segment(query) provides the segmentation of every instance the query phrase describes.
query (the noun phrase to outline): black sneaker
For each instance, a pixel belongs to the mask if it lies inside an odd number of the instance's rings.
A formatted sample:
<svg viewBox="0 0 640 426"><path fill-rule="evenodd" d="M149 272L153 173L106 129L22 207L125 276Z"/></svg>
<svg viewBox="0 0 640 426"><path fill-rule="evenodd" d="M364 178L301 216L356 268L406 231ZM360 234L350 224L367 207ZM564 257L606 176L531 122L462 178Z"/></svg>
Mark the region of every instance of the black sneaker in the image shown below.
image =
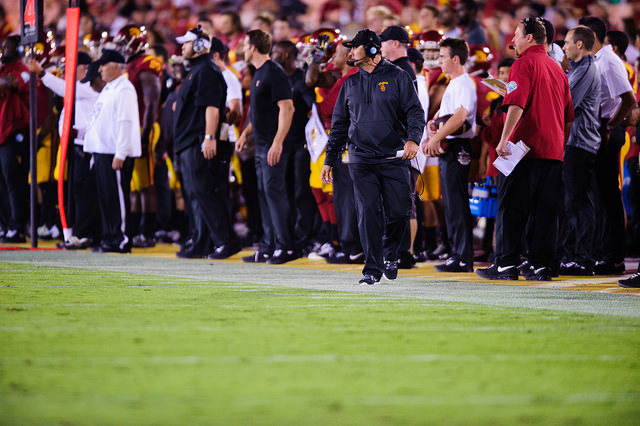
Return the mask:
<svg viewBox="0 0 640 426"><path fill-rule="evenodd" d="M578 276L594 276L594 271L592 267L588 267L580 264L576 262L570 262L568 263L563 263L560 265L559 272L561 275Z"/></svg>
<svg viewBox="0 0 640 426"><path fill-rule="evenodd" d="M349 257L348 263L351 264L364 264L365 258L365 256L363 252L359 252L361 253L351 254L347 257Z"/></svg>
<svg viewBox="0 0 640 426"><path fill-rule="evenodd" d="M132 239L132 246L136 248L148 248L155 247L156 243L154 239L146 236L142 234L141 234L134 236Z"/></svg>
<svg viewBox="0 0 640 426"><path fill-rule="evenodd" d="M526 280L537 281L552 281L552 272L550 268L546 267L535 268L532 266L529 272L525 277Z"/></svg>
<svg viewBox="0 0 640 426"><path fill-rule="evenodd" d="M416 262L415 261L412 255L407 251L402 251L398 253L398 263L397 265L399 269L410 269L414 267Z"/></svg>
<svg viewBox="0 0 640 426"><path fill-rule="evenodd" d="M619 279L618 284L620 287L627 288L640 288L640 272L639 272L632 275L626 279L620 280Z"/></svg>
<svg viewBox="0 0 640 426"><path fill-rule="evenodd" d="M242 257L242 261L246 263L266 263L267 261L270 257L270 255L264 252L257 251L252 254L253 255Z"/></svg>
<svg viewBox="0 0 640 426"><path fill-rule="evenodd" d="M213 260L217 260L226 259L240 251L240 249L237 245L233 244L225 244L218 247L211 253L206 258Z"/></svg>
<svg viewBox="0 0 640 426"><path fill-rule="evenodd" d="M326 262L330 264L345 264L349 263L349 255L346 253L342 251L336 251L329 256L325 258Z"/></svg>
<svg viewBox="0 0 640 426"><path fill-rule="evenodd" d="M385 279L390 280L394 280L397 278L398 272L398 261L388 261L388 260L384 262L384 270L383 275Z"/></svg>
<svg viewBox="0 0 640 426"><path fill-rule="evenodd" d="M613 262L609 261L597 261L595 265L594 271L596 275L623 275L625 272L625 266L624 262L618 263Z"/></svg>
<svg viewBox="0 0 640 426"><path fill-rule="evenodd" d="M427 254L425 251L421 251L421 252L414 253L413 256L415 262L418 263L426 262L428 259Z"/></svg>
<svg viewBox="0 0 640 426"><path fill-rule="evenodd" d="M518 272L519 275L525 277L531 274L531 272L532 266L528 260L526 260L520 264L517 268Z"/></svg>
<svg viewBox="0 0 640 426"><path fill-rule="evenodd" d="M125 244L122 246L109 244L102 242L98 246L92 247L92 252L99 253L131 253L131 244Z"/></svg>
<svg viewBox="0 0 640 426"><path fill-rule="evenodd" d="M26 239L25 235L17 230L13 229L10 229L6 231L4 236L1 240L1 242L6 243L25 243Z"/></svg>
<svg viewBox="0 0 640 426"><path fill-rule="evenodd" d="M201 259L205 257L202 253L196 252L187 248L186 249L182 249L177 252L176 253L176 257L180 258L189 259Z"/></svg>
<svg viewBox="0 0 640 426"><path fill-rule="evenodd" d="M436 249L429 253L428 252L428 257L430 260L445 259L449 258L450 256L451 250L450 246L440 243L436 248Z"/></svg>
<svg viewBox="0 0 640 426"><path fill-rule="evenodd" d="M439 272L473 272L473 268L472 264L465 262L461 261L458 256L452 256L443 264L437 265L433 268Z"/></svg>
<svg viewBox="0 0 640 426"><path fill-rule="evenodd" d="M292 250L284 250L278 249L274 251L274 255L265 262L268 264L282 264L298 259L298 255Z"/></svg>
<svg viewBox="0 0 640 426"><path fill-rule="evenodd" d="M380 279L373 276L374 275L368 274L364 274L363 279L362 277L359 281L359 285L373 285L379 283Z"/></svg>
<svg viewBox="0 0 640 426"><path fill-rule="evenodd" d="M482 278L493 280L518 280L518 271L515 265L500 267L493 263L490 267L486 268L480 268L476 270L476 274Z"/></svg>

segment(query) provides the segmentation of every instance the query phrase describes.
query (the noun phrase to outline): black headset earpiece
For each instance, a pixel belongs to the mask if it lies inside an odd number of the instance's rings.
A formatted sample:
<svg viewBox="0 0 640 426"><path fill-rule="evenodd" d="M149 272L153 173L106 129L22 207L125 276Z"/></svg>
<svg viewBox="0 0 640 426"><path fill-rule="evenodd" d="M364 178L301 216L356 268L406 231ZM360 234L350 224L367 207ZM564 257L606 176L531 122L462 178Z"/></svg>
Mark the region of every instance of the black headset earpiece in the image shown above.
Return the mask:
<svg viewBox="0 0 640 426"><path fill-rule="evenodd" d="M199 38L198 38L194 41L193 46L193 51L196 53L201 53L204 49L204 43L203 39Z"/></svg>

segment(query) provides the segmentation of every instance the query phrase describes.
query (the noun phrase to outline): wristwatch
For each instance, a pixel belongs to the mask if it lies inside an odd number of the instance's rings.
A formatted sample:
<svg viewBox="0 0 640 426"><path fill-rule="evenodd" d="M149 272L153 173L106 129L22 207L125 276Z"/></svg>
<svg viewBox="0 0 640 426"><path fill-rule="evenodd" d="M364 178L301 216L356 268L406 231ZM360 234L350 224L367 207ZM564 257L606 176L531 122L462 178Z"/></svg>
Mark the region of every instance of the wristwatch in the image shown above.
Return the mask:
<svg viewBox="0 0 640 426"><path fill-rule="evenodd" d="M206 134L204 137L205 140L215 140L215 135L210 134Z"/></svg>

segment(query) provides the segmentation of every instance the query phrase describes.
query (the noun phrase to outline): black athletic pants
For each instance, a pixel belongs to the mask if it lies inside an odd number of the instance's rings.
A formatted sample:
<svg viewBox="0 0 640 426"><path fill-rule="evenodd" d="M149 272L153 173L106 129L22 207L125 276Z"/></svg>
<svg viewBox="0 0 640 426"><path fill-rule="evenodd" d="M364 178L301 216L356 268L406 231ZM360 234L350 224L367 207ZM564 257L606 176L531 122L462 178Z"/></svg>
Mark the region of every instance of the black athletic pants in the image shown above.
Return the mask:
<svg viewBox="0 0 640 426"><path fill-rule="evenodd" d="M93 154L97 186L97 193L100 210L102 226L102 234L101 239L103 244L113 247L125 248L129 243L127 228L127 217L130 211L130 188L134 162L134 158L127 158L121 170L113 170L112 166L114 154Z"/></svg>
<svg viewBox="0 0 640 426"><path fill-rule="evenodd" d="M279 162L274 166L269 166L267 158L268 146L257 146L255 160L258 188L258 195L263 231L263 235L259 245L259 251L266 253L272 253L275 249L286 250L293 250L291 211L287 189L286 174L290 153L286 151L282 152Z"/></svg>
<svg viewBox="0 0 640 426"><path fill-rule="evenodd" d="M352 178L360 239L365 255L365 263L362 274L370 274L379 279L382 275L384 270L384 252L388 253L387 260L396 261L402 237L406 231L411 212L410 176L408 163L400 159L394 159L372 164L364 163L349 163L349 171ZM336 184L334 179L334 189Z"/></svg>
<svg viewBox="0 0 640 426"><path fill-rule="evenodd" d="M582 265L592 267L595 261L594 254L594 235L596 231L596 217L594 195L595 181L595 165L596 155L585 150L571 146L566 146L564 154L563 172L564 200L564 215L565 227L560 243L564 253L563 262L577 262Z"/></svg>
<svg viewBox="0 0 640 426"><path fill-rule="evenodd" d="M320 221L318 208L309 183L310 173L310 156L308 151L302 143L292 147L289 161L287 179L289 187L293 218L292 217L295 246L297 250L301 251L312 243L312 239L318 228L313 226L319 226Z"/></svg>
<svg viewBox="0 0 640 426"><path fill-rule="evenodd" d="M338 236L342 251L352 255L362 253L363 248L359 234L359 223L354 196L354 183L352 179L353 174L350 171L350 167L343 163L339 157L332 170L333 184L333 200L336 212L336 217L338 232Z"/></svg>
<svg viewBox="0 0 640 426"><path fill-rule="evenodd" d="M186 199L190 204L195 230L191 251L204 256L212 252L211 242L216 247L234 242L233 225L230 216L230 205L228 185L229 162L233 151L232 145L225 141L217 141L217 155L211 160L205 159L199 144L193 144L179 153L184 189L187 195Z"/></svg>
<svg viewBox="0 0 640 426"><path fill-rule="evenodd" d="M508 177L504 179L498 190L497 238L496 262L498 266L519 265L523 235L528 219L530 223L528 259L534 267L547 267L552 268L557 245L558 217L562 205L563 195L561 187L562 161L543 159L523 159Z"/></svg>
<svg viewBox="0 0 640 426"><path fill-rule="evenodd" d="M469 205L468 180L471 158L471 144L469 140L463 139L450 139L447 151L439 159L440 178L447 231L452 249L462 262L473 265L473 220L471 216Z"/></svg>
<svg viewBox="0 0 640 426"><path fill-rule="evenodd" d="M22 129L11 134L0 146L0 182L1 192L5 192L8 200L8 208L5 228L24 232L27 220L29 216L28 210L29 200L28 180L27 180L29 168L29 134L27 129Z"/></svg>
<svg viewBox="0 0 640 426"><path fill-rule="evenodd" d="M604 134L603 130L606 123L605 119L601 128L602 143L596 157L595 170L599 197L596 205L597 217L597 228L599 232L595 239L597 260L619 263L624 261L625 251L625 217L618 177L619 169L619 159L620 151L625 141L625 129L620 126L614 129L608 137Z"/></svg>
<svg viewBox="0 0 640 426"><path fill-rule="evenodd" d="M97 242L100 240L100 219L99 212L94 208L98 203L97 193L96 174L95 169L91 169L91 154L83 151L83 147L79 145L74 145L73 179L74 219L73 231L75 236L79 238L90 238Z"/></svg>

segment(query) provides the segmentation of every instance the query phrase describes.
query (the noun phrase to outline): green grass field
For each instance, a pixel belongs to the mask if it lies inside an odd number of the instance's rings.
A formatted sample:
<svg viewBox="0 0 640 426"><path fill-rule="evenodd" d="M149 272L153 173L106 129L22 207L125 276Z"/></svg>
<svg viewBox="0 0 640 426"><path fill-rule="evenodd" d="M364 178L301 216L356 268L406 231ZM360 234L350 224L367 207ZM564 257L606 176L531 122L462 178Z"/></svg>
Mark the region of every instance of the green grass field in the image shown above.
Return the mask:
<svg viewBox="0 0 640 426"><path fill-rule="evenodd" d="M380 296L248 284L0 263L0 424L225 424L471 424L637 424L640 420L640 319Z"/></svg>

